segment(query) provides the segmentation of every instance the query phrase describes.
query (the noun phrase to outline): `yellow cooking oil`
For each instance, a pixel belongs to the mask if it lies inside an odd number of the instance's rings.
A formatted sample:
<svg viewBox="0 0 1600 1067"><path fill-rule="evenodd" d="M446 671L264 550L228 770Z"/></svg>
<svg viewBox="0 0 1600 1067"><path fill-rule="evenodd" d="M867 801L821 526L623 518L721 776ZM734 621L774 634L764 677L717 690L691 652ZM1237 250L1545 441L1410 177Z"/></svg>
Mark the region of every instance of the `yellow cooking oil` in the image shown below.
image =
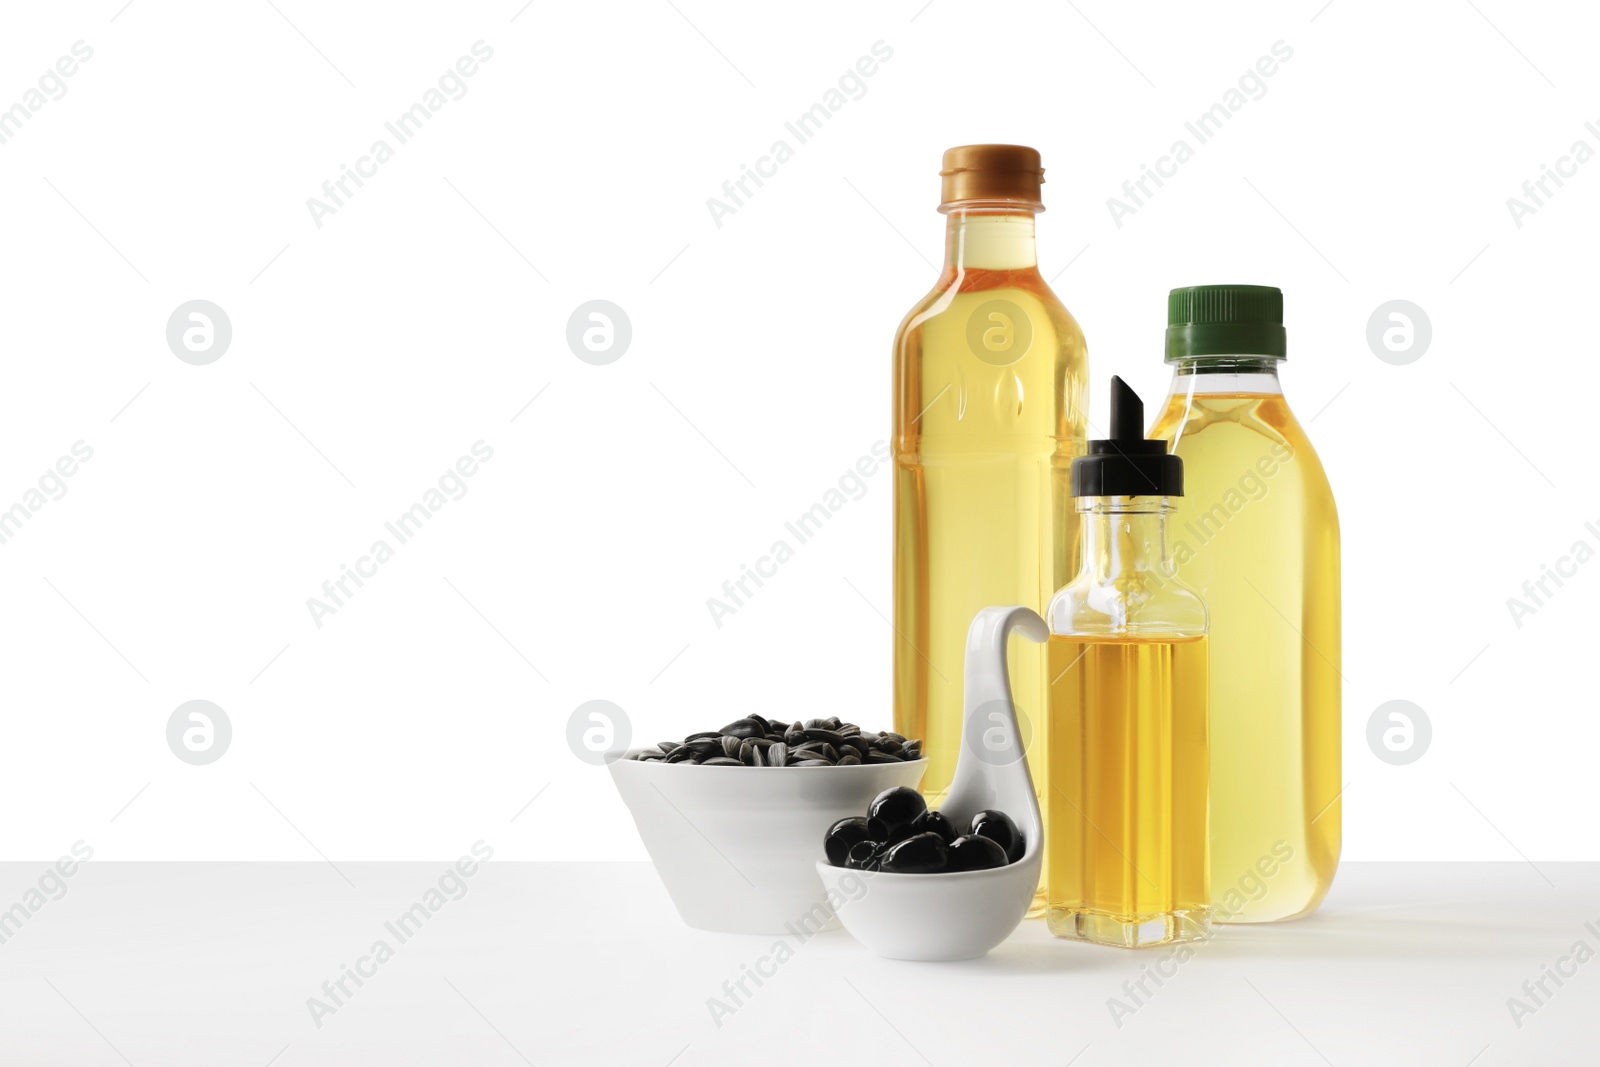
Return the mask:
<svg viewBox="0 0 1600 1067"><path fill-rule="evenodd" d="M897 336L894 375L894 717L898 733L922 739L929 764L921 786L933 807L943 801L963 745L963 657L968 628L980 608L1018 603L1040 611L1073 571L1077 527L1066 488L1071 459L1084 449L1088 361L1082 331L1039 274L1035 252L1033 213L992 204L949 210L946 265L934 288L908 315ZM1008 660L1017 710L1036 786L1043 780L1043 655L1039 645L1013 641Z"/></svg>
<svg viewBox="0 0 1600 1067"><path fill-rule="evenodd" d="M1065 491L1068 469L1084 438L1083 407L1073 399L1084 389L1084 344L1076 324L1043 285L1036 271L967 269L957 285L909 320L902 344L904 374L896 409L895 729L906 736L923 738L929 764L922 788L935 806L949 787L963 741L962 666L968 628L979 609L1020 603L1039 612L1072 572L1076 524ZM1042 775L1044 685L1041 646L1018 641L1009 650L1009 669L1032 772ZM990 363L974 355L967 342L967 322L992 315L999 324L1026 322L1032 335L1028 353L1011 364Z"/></svg>
<svg viewBox="0 0 1600 1067"><path fill-rule="evenodd" d="M1206 636L1052 636L1047 642L1050 746L1044 812L1047 837L1047 924L1055 936L1130 947L1196 939L1209 931L1207 673Z"/></svg>
<svg viewBox="0 0 1600 1067"><path fill-rule="evenodd" d="M1212 897L1217 921L1256 922L1293 918L1315 910L1329 888L1340 853L1340 623L1338 527L1334 501L1320 461L1277 386L1276 360L1235 359L1218 366L1180 365L1168 402L1149 435L1168 441L1184 463L1185 496L1174 499L1167 532L1178 579L1201 595L1210 612L1211 826Z"/></svg>

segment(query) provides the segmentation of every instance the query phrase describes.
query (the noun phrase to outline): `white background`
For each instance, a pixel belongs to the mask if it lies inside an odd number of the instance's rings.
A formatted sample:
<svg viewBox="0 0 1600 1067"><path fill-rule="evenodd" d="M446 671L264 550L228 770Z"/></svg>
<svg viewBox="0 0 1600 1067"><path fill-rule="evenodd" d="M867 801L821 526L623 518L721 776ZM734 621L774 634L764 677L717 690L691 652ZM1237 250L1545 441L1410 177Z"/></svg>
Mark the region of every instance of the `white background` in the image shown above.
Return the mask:
<svg viewBox="0 0 1600 1067"><path fill-rule="evenodd" d="M1499 1L1182 4L736 4L705 1L344 5L101 0L10 8L0 40L0 107L10 107L79 39L94 55L0 150L4 388L0 393L0 508L11 506L79 439L95 454L0 550L5 659L4 858L51 858L84 838L101 858L440 858L485 837L501 858L643 858L608 776L567 749L566 719L583 700L615 700L644 742L715 726L749 711L889 723L890 475L884 471L737 614L714 626L705 603L888 433L890 344L899 317L930 285L943 243L936 171L943 148L981 140L1035 144L1048 168L1040 263L1089 336L1097 424L1110 372L1160 402L1165 293L1172 285L1255 281L1285 289L1290 346L1284 386L1326 464L1340 506L1345 562L1345 857L1355 859L1596 859L1594 613L1600 562L1588 564L1519 629L1505 602L1581 538L1600 548L1592 437L1597 161L1516 227L1505 202L1600 121L1592 10ZM495 454L428 526L319 629L305 606L479 439ZM1280 40L1294 56L1147 204L1117 227L1105 205ZM320 229L305 205L481 39L494 57ZM894 56L737 213L715 225L705 201L761 154L879 40ZM1397 697L1419 703L1434 724L1431 749L1408 767L1379 762L1364 740L1372 709ZM219 703L235 733L222 760L193 768L167 750L167 717L191 698ZM600 297L627 310L634 340L611 366L581 363L564 342L572 309ZM172 310L200 297L232 318L232 347L208 367L179 362L164 340ZM1417 363L1389 366L1367 347L1368 315L1396 297L1426 309L1434 340Z"/></svg>

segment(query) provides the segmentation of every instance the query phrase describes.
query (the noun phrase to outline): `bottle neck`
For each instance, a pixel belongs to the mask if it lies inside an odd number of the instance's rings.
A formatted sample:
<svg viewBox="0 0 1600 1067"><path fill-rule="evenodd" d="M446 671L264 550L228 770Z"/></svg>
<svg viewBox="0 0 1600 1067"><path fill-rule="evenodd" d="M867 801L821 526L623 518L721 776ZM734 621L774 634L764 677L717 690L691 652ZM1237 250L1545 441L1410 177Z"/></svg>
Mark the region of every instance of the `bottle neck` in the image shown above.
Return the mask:
<svg viewBox="0 0 1600 1067"><path fill-rule="evenodd" d="M1018 210L1014 207L1003 209L954 206L947 209L946 268L1003 270L1036 269L1035 216L1031 211Z"/></svg>
<svg viewBox="0 0 1600 1067"><path fill-rule="evenodd" d="M1082 497L1077 500L1078 511L1083 515L1084 539L1084 567L1096 584L1143 576L1170 577L1173 572L1166 541L1165 521L1172 508L1168 497Z"/></svg>
<svg viewBox="0 0 1600 1067"><path fill-rule="evenodd" d="M1281 361L1278 357L1251 355L1221 356L1209 355L1202 357L1186 358L1175 361L1171 393L1178 395L1230 394L1252 394L1281 395L1282 391L1278 376L1278 366Z"/></svg>

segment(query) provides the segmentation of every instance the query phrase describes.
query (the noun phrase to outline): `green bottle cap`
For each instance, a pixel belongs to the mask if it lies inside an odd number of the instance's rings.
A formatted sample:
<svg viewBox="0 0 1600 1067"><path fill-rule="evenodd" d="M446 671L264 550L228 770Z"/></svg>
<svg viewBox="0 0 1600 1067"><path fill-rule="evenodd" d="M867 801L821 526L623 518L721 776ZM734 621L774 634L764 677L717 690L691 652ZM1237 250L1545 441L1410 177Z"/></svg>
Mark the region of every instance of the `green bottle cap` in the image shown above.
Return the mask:
<svg viewBox="0 0 1600 1067"><path fill-rule="evenodd" d="M1170 362L1212 356L1250 356L1286 358L1286 337L1283 325L1283 299L1281 290L1275 287L1252 285L1209 285L1172 289L1169 294L1165 361Z"/></svg>

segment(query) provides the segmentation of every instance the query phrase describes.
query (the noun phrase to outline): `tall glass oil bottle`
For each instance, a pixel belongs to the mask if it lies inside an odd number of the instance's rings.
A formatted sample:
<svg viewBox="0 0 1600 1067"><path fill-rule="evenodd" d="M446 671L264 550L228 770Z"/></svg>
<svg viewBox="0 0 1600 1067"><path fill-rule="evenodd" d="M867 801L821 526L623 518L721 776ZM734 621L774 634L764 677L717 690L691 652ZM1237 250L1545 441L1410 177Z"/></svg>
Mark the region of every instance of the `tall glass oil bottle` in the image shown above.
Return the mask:
<svg viewBox="0 0 1600 1067"><path fill-rule="evenodd" d="M1203 596L1211 613L1212 892L1217 922L1262 922L1299 917L1315 910L1330 886L1340 854L1340 639L1341 635L1339 530L1334 501L1322 464L1282 395L1277 370L1286 353L1280 289L1236 285L1183 288L1170 293L1166 356L1175 371L1166 407L1152 429L1184 463L1187 491L1172 519L1176 575Z"/></svg>
<svg viewBox="0 0 1600 1067"><path fill-rule="evenodd" d="M1020 604L1039 611L1072 571L1076 529L1066 488L1071 460L1084 449L1088 360L1081 329L1040 276L1035 247L1035 223L1043 174L1037 150L1020 146L976 145L950 149L943 158L941 212L947 215L946 262L932 290L906 316L895 341L893 447L895 464L894 697L896 730L923 739L929 766L922 787L936 806L949 787L963 739L962 672L967 630L979 609L993 604ZM1043 658L1040 646L1016 641L1008 656L1014 692L1036 784L1043 782Z"/></svg>
<svg viewBox="0 0 1600 1067"><path fill-rule="evenodd" d="M1048 610L1048 766L1044 805L1047 922L1054 935L1124 948L1204 939L1210 931L1211 903L1208 864L1208 671L1206 606L1195 592L1173 577L1166 524L1174 502L1184 495L1184 464L1161 442L1143 439L1143 403L1120 378L1112 378L1111 438L1089 442L1089 454L1072 465L1071 489L1083 521L1083 561L1077 574L1053 599Z"/></svg>

